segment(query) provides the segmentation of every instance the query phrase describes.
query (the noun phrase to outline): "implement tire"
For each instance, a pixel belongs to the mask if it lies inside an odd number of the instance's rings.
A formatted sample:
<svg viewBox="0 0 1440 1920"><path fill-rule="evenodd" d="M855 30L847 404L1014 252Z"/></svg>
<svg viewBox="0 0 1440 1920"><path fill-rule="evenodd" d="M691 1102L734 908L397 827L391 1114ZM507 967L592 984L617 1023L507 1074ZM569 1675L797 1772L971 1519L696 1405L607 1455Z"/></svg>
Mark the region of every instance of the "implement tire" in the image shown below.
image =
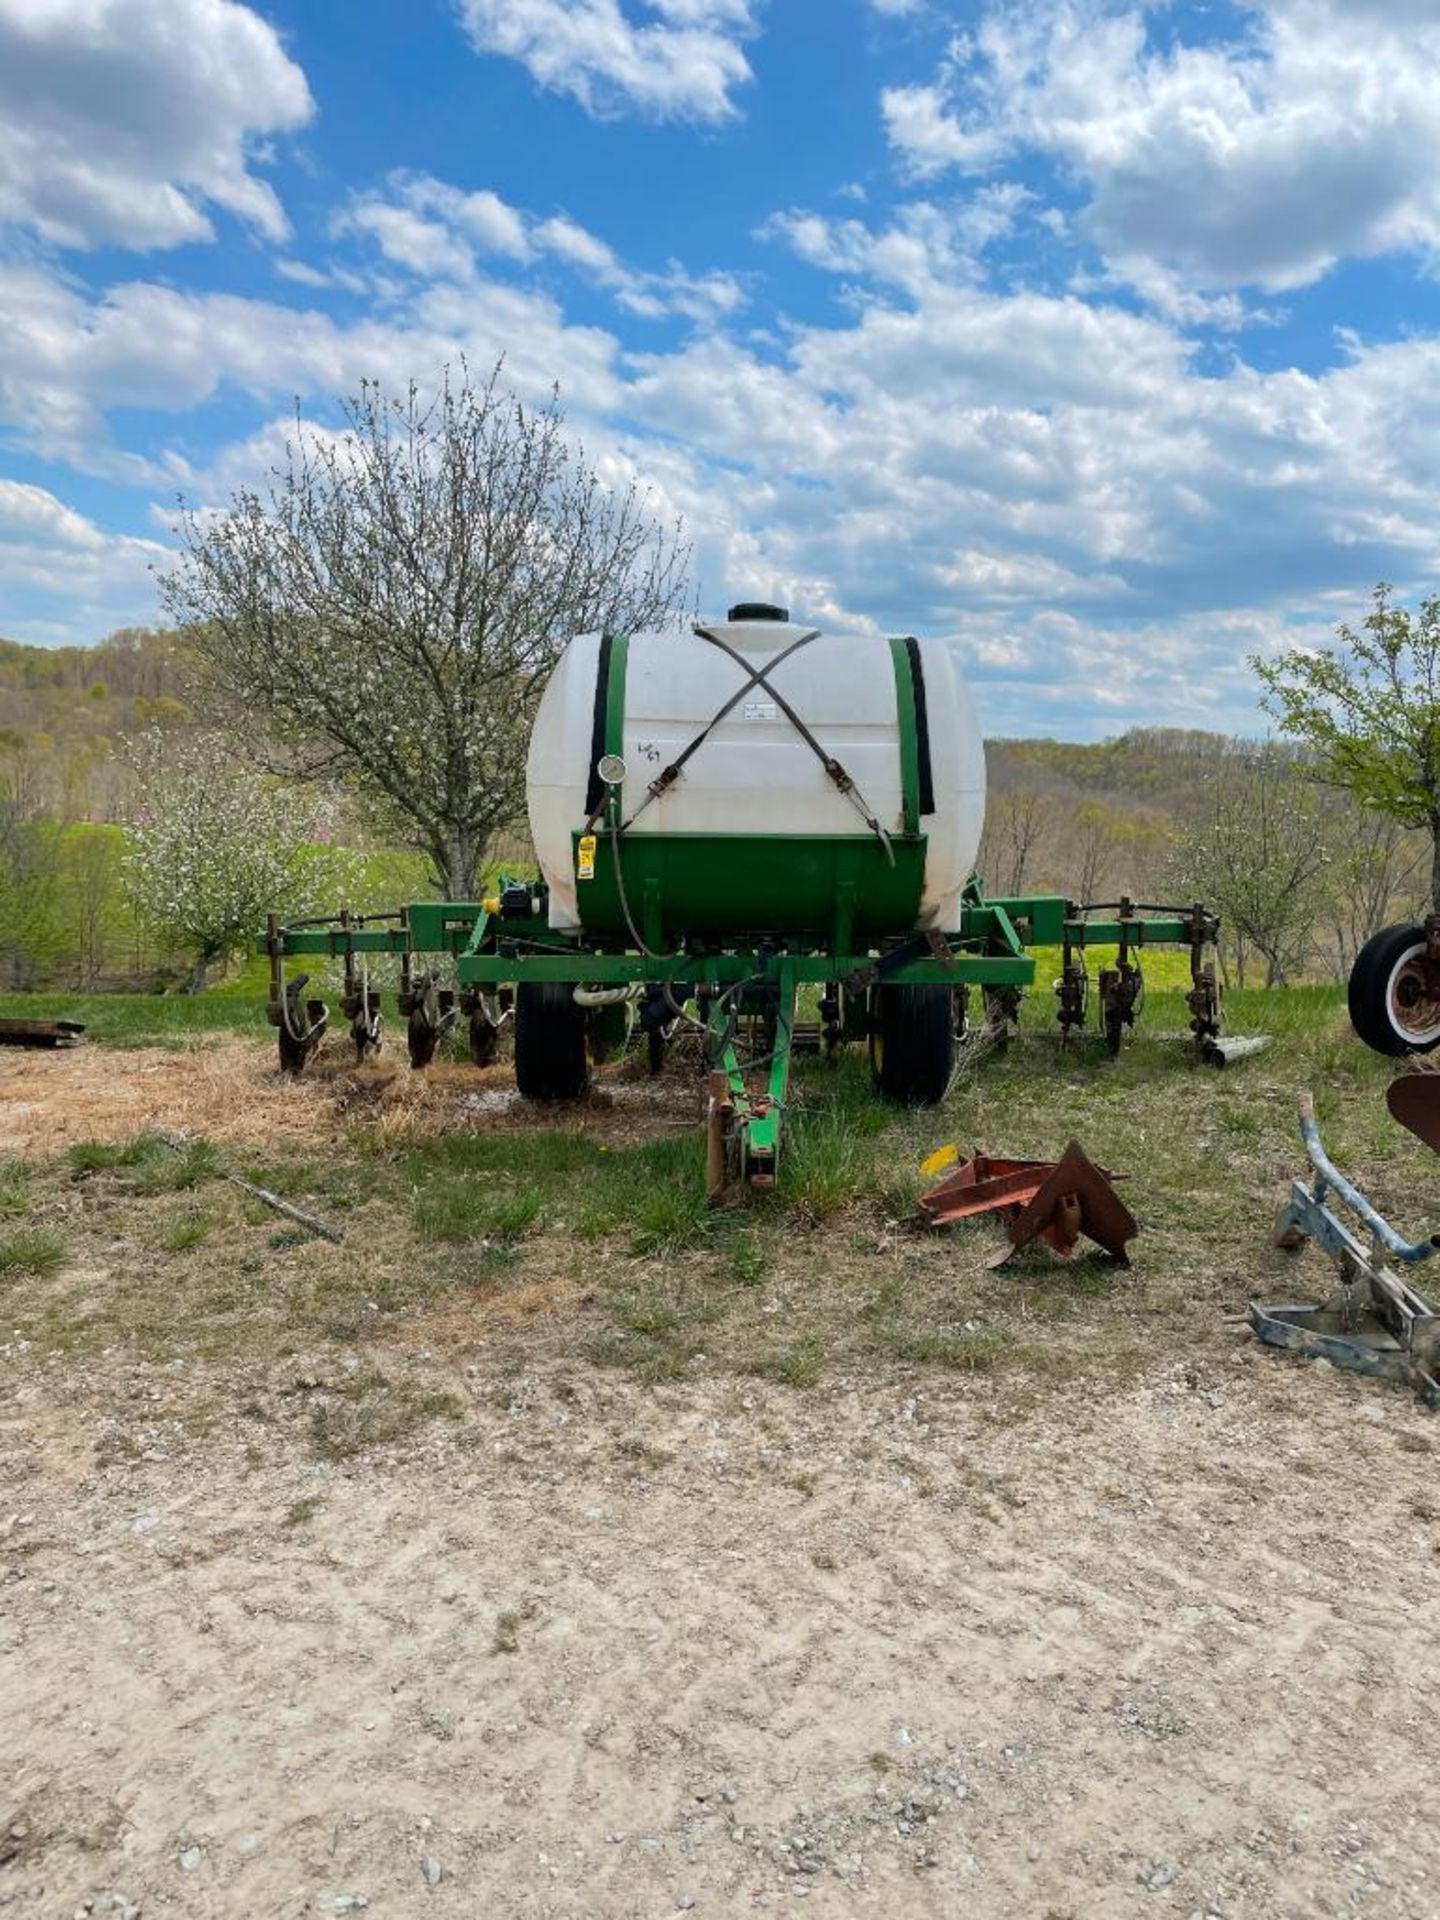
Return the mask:
<svg viewBox="0 0 1440 1920"><path fill-rule="evenodd" d="M1348 1006L1351 1022L1358 1037L1372 1050L1389 1057L1429 1053L1440 1043L1440 996L1431 997L1425 959L1425 928L1414 923L1393 925L1376 933L1359 950L1348 980Z"/></svg>
<svg viewBox="0 0 1440 1920"><path fill-rule="evenodd" d="M874 1086L881 1097L895 1104L919 1107L938 1104L948 1091L954 1069L955 1041L952 990L941 984L881 985L874 988L871 1001L870 1059Z"/></svg>
<svg viewBox="0 0 1440 1920"><path fill-rule="evenodd" d="M585 1010L575 1004L572 984L522 982L516 988L514 1053L516 1084L523 1098L540 1101L566 1101L581 1098L589 1086Z"/></svg>

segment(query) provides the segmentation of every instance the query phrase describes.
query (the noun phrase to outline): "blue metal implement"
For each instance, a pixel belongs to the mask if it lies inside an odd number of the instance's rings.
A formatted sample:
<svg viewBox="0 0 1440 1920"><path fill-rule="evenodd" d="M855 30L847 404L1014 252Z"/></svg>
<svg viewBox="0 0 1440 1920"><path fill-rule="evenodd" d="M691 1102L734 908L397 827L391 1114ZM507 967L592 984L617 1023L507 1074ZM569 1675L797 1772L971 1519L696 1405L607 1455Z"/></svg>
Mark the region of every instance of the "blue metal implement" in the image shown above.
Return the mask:
<svg viewBox="0 0 1440 1920"><path fill-rule="evenodd" d="M1301 1132L1314 1170L1312 1185L1297 1177L1275 1227L1275 1244L1296 1252L1312 1239L1336 1262L1341 1283L1321 1305L1249 1305L1250 1323L1262 1341L1367 1374L1410 1385L1432 1407L1440 1406L1440 1312L1401 1275L1385 1264L1386 1254L1403 1266L1415 1266L1440 1252L1440 1234L1408 1242L1334 1165L1322 1145L1311 1098L1307 1092L1300 1101ZM1331 1209L1331 1194L1351 1211L1369 1235L1363 1240ZM1428 1076L1440 1097L1440 1076Z"/></svg>

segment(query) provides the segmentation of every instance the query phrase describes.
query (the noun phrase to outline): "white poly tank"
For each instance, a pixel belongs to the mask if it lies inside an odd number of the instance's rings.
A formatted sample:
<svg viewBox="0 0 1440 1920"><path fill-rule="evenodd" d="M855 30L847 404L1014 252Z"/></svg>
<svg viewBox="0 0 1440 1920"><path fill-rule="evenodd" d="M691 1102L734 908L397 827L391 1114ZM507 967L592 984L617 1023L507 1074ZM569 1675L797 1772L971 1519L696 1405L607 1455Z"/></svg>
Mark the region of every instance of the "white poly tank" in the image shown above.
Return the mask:
<svg viewBox="0 0 1440 1920"><path fill-rule="evenodd" d="M627 769L619 798L626 843L644 836L690 836L814 842L870 834L859 804L898 845L912 826L925 836L923 878L909 924L890 931L958 928L960 895L973 869L985 813L985 753L972 705L950 649L942 642L821 633L779 660L808 630L771 609L734 609L727 621L699 623L743 660L743 664L692 629L634 634L622 642L588 633L571 640L553 672L536 715L527 764L528 813L538 861L550 891L549 924L558 931L593 925L583 879L577 879L577 839L602 802L596 765L602 754L619 752ZM775 697L777 693L855 785L848 799ZM647 786L677 761L708 726L711 730L659 797L648 798ZM750 672L776 662L772 687L745 684ZM742 695L722 718L714 718L738 691Z"/></svg>

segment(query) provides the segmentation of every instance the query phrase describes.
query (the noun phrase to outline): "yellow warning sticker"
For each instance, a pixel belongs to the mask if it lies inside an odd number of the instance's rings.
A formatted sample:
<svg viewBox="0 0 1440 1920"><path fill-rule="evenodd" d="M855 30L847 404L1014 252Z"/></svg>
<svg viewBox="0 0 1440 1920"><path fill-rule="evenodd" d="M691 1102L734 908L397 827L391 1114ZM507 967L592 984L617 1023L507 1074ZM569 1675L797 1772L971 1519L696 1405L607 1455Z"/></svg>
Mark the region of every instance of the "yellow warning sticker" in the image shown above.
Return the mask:
<svg viewBox="0 0 1440 1920"><path fill-rule="evenodd" d="M586 834L579 839L577 850L577 880L590 880L594 878L595 871L596 835Z"/></svg>

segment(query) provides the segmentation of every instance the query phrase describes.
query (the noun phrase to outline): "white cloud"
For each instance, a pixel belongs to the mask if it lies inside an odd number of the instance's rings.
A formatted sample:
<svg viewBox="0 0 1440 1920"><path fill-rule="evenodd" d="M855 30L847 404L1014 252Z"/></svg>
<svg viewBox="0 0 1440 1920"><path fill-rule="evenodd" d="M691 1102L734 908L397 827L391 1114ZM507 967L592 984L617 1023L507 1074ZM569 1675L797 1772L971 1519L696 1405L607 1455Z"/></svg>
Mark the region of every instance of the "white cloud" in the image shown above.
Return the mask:
<svg viewBox="0 0 1440 1920"><path fill-rule="evenodd" d="M457 0L459 14L477 51L519 60L541 87L573 98L592 114L604 115L632 109L656 118L719 122L735 114L731 91L753 78L740 43L755 28L751 0L640 0L639 8L621 0Z"/></svg>
<svg viewBox="0 0 1440 1920"><path fill-rule="evenodd" d="M983 271L982 257L986 248L1011 233L1032 195L1019 183L1001 183L982 189L961 203L944 206L921 200L899 207L890 227L878 232L857 218L836 220L800 209L775 214L759 229L758 238L782 240L806 263L834 273L860 276L916 294L937 283L976 280Z"/></svg>
<svg viewBox="0 0 1440 1920"><path fill-rule="evenodd" d="M318 418L363 376L425 381L463 350L482 369L500 355L526 397L540 398L558 373L572 424L605 472L638 473L694 531L707 605L752 592L774 594L815 618L956 635L992 728L1182 720L1201 708L1218 724L1242 724L1253 695L1237 650L1285 630L1324 632L1381 577L1421 581L1440 565L1440 341L1361 347L1328 373L1200 372L1192 345L1168 323L1114 305L928 277L895 306L876 295L836 325L793 327L784 344L750 347L718 330L694 335L680 350L625 356L613 335L571 325L543 295L478 279L420 285L405 305L345 326L314 310L135 283L97 301L34 268L0 271L0 322L10 347L0 367L0 415L38 448L148 484L164 530L175 488L206 501L262 477L284 447L287 403L298 392ZM189 453L196 429L141 459L104 447L111 410L161 406L183 416L221 392L249 395L269 423L215 456ZM10 499L11 522L26 517L25 562L63 600L67 555L83 557L94 533L37 490ZM89 577L137 578L133 549L105 549L86 563ZM94 613L93 632L141 614L117 591L114 611ZM1108 689L1103 722L1090 692Z"/></svg>
<svg viewBox="0 0 1440 1920"><path fill-rule="evenodd" d="M537 220L488 191L466 193L430 176L399 171L389 176L385 189L356 196L335 224L336 234L363 234L373 241L388 262L423 280L464 283L478 276L485 256L504 256L513 261L553 260L612 293L623 309L645 319L679 314L703 325L735 313L745 299L737 278L718 271L695 277L673 260L661 272L628 267L605 241L563 213Z"/></svg>
<svg viewBox="0 0 1440 1920"><path fill-rule="evenodd" d="M91 522L68 507L46 490L36 486L0 478L0 538L11 539L19 537L38 544L94 550L104 545L104 537Z"/></svg>
<svg viewBox="0 0 1440 1920"><path fill-rule="evenodd" d="M1217 291L1252 285L1274 290L1305 285L1341 259L1409 249L1429 256L1440 249L1440 9L1421 0L1249 0L1250 30L1228 41L1161 47L1148 35L1149 11L1111 0L993 0L974 35L956 39L933 83L886 89L883 106L891 140L914 173L981 172L1027 150L1052 158L1089 196L1079 227L1100 247L1114 271L1140 282L1161 272L1190 290Z"/></svg>
<svg viewBox="0 0 1440 1920"><path fill-rule="evenodd" d="M208 503L262 477L283 449L293 395L317 421L364 377L427 383L462 351L482 373L501 356L523 396L541 399L558 376L571 423L604 474L638 474L694 530L705 602L771 594L814 619L955 635L992 727L1095 727L1195 717L1242 725L1253 700L1241 653L1290 632L1322 634L1359 607L1375 578L1419 583L1440 574L1440 339L1348 344L1337 366L1315 374L1210 360L1175 320L1092 291L997 290L974 264L989 238L1035 210L1012 190L923 203L874 226L797 212L771 223L773 235L845 281L849 303L831 323L793 323L741 340L723 326L697 330L679 347L639 354L606 329L571 325L557 295L491 278L479 240L463 239L462 195L433 181L406 178L375 200L439 236L371 222L362 231L410 251L421 267L393 269L365 316L341 322L297 292L294 304L133 281L98 296L38 265L0 265L0 424L33 450L146 487L162 532L175 488ZM662 297L599 236L561 214L541 219L497 201L483 210L503 267L612 286L618 302ZM66 598L66 555L91 579L138 580L132 548L86 545L104 535L38 488L9 496L14 546L57 602ZM108 434L137 409L164 410L174 428L118 448ZM220 397L227 423L249 402L248 429L215 453L205 408ZM117 586L113 610L94 612L93 633L138 614Z"/></svg>
<svg viewBox="0 0 1440 1920"><path fill-rule="evenodd" d="M0 220L27 226L48 244L85 249L110 243L145 251L213 237L207 206L221 207L273 241L286 237L288 224L274 190L253 171L262 137L297 129L314 111L305 78L268 22L236 0L0 0Z"/></svg>
<svg viewBox="0 0 1440 1920"><path fill-rule="evenodd" d="M0 478L0 601L3 605L5 637L43 644L92 641L118 624L154 619L154 591L150 568L168 555L157 541L107 533L44 488Z"/></svg>
<svg viewBox="0 0 1440 1920"><path fill-rule="evenodd" d="M112 409L143 408L179 415L204 406L226 388L268 405L305 394L332 399L372 376L404 385L412 377L427 378L462 351L481 367L505 357L511 382L529 398L544 398L561 368L576 405L603 409L617 398L615 339L598 329L568 325L555 304L543 295L486 281L421 289L395 317L375 314L344 324L317 310L224 294L188 292L149 282L124 283L97 299L37 267L0 265L0 422L35 450L84 470L153 486L169 479L164 463L115 449L105 419Z"/></svg>
<svg viewBox="0 0 1440 1920"><path fill-rule="evenodd" d="M279 258L274 261L274 270L282 278L299 285L314 289L326 287L332 283L329 273L300 260Z"/></svg>

